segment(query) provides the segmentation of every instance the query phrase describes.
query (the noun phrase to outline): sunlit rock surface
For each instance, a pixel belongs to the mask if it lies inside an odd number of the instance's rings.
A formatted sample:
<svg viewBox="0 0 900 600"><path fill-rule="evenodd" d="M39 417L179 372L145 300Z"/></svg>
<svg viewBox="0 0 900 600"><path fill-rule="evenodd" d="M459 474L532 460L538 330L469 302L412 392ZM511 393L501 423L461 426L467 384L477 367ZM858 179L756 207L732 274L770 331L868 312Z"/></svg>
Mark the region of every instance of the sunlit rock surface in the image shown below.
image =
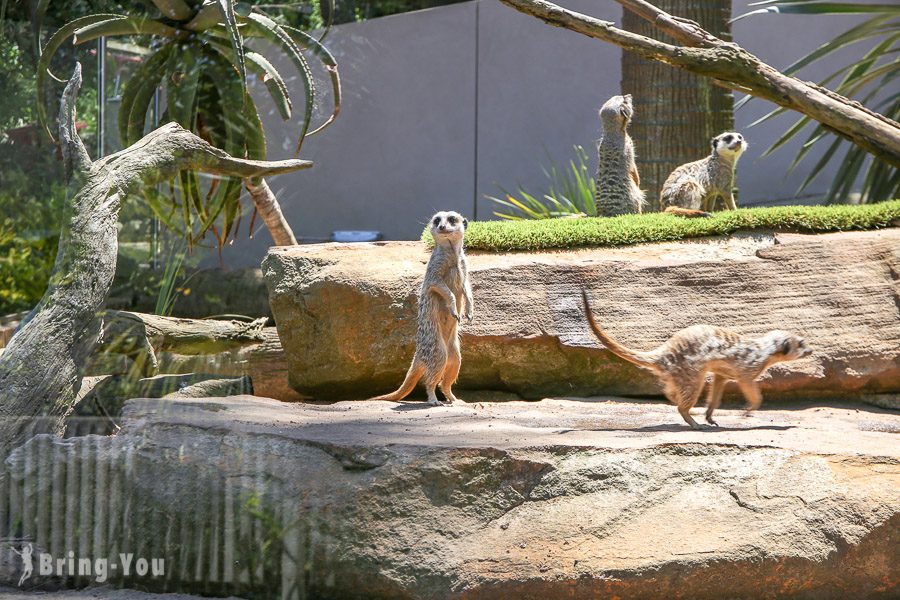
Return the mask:
<svg viewBox="0 0 900 600"><path fill-rule="evenodd" d="M628 347L647 350L659 345L677 330L700 322L718 325L752 337L773 329L789 329L805 337L815 352L810 358L771 367L761 382L767 399L838 397L900 391L900 229L816 235L755 234L618 248L532 253L470 255L469 261L476 305L475 322L462 325L463 360L459 388L513 392L526 399L558 395L659 395L654 376L609 354L588 331L580 299L581 288L589 291L598 322ZM413 356L417 295L429 255L421 243L333 244L272 248L262 265L279 334L286 355L291 386L300 394L323 399L360 399L398 388Z"/></svg>
<svg viewBox="0 0 900 600"><path fill-rule="evenodd" d="M95 557L126 551L166 558L166 577L111 581L146 590L261 597L450 599L455 598L883 598L895 596L900 582L900 470L900 415L876 408L787 402L745 418L734 404L720 410L716 431L690 431L670 404L652 401L562 399L426 408L423 403L345 402L328 405L290 404L249 396L215 399L133 400L126 404L122 430L114 437L35 438L11 455L0 501L0 523L15 523L10 514L22 516L15 537L31 539L37 551ZM0 548L0 581L13 585L20 573L18 559L4 546ZM84 578L31 578L29 585L74 587L92 583Z"/></svg>

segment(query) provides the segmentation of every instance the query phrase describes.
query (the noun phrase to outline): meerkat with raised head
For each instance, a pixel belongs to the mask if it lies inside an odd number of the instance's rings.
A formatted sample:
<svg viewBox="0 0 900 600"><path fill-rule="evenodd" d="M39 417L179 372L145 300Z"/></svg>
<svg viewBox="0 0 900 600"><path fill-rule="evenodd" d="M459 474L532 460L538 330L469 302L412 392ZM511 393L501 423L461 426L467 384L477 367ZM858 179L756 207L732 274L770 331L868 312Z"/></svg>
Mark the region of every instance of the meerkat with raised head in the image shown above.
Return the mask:
<svg viewBox="0 0 900 600"><path fill-rule="evenodd" d="M739 132L725 132L714 137L711 141L712 151L706 158L679 166L670 174L663 185L660 197L660 207L665 212L687 217L709 217L719 196L723 199L728 210L733 210L737 208L733 194L736 166L739 158L749 145Z"/></svg>
<svg viewBox="0 0 900 600"><path fill-rule="evenodd" d="M592 331L608 350L623 359L655 373L664 384L664 392L667 399L678 407L678 411L692 429L704 428L691 417L690 410L696 403L705 385L707 372L714 376L708 392L706 410L706 421L711 425L717 425L713 418L713 413L720 403L725 383L735 380L748 403L748 411L756 410L761 404L762 396L756 380L770 365L802 358L812 353L803 339L787 331L773 330L758 338L746 338L722 328L708 325L695 325L677 332L656 349L646 352L632 350L619 343L603 331L594 320L586 291L582 291L585 312Z"/></svg>
<svg viewBox="0 0 900 600"><path fill-rule="evenodd" d="M441 211L432 216L429 226L435 245L428 263L419 295L415 354L405 379L397 391L371 399L398 401L410 394L420 379L424 381L428 397L428 404L441 405L435 391L438 386L446 399L451 403L460 401L452 392L452 386L457 379L461 366L461 353L458 329L461 314L471 323L474 312L473 297L463 245L468 221L458 213Z"/></svg>
<svg viewBox="0 0 900 600"><path fill-rule="evenodd" d="M633 116L632 95L613 96L601 107L599 114L603 131L597 147L598 153L598 168L596 180L595 201L599 216L614 216L632 213L642 213L644 194L640 187L640 179L635 160L634 144L627 130Z"/></svg>

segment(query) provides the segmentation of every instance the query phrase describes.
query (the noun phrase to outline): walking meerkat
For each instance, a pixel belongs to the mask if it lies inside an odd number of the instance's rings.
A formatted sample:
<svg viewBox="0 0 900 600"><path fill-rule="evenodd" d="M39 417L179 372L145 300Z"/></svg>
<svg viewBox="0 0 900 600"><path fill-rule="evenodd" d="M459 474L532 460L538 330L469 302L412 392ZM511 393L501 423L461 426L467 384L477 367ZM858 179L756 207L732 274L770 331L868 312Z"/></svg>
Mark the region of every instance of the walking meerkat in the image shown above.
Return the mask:
<svg viewBox="0 0 900 600"><path fill-rule="evenodd" d="M601 108L599 114L603 131L598 147L598 169L596 181L595 200L599 216L614 216L632 213L641 213L644 201L644 194L640 187L640 181L635 159L634 144L627 131L633 115L632 99L631 95L612 96Z"/></svg>
<svg viewBox="0 0 900 600"><path fill-rule="evenodd" d="M736 166L739 158L749 145L739 132L724 132L711 140L712 153L704 159L679 166L668 177L663 185L660 197L660 206L666 212L687 217L708 217L713 210L718 197L722 197L728 210L737 209L733 194Z"/></svg>
<svg viewBox="0 0 900 600"><path fill-rule="evenodd" d="M457 379L461 365L461 356L458 328L461 314L471 323L474 308L471 286L468 275L467 263L463 248L464 234L469 222L457 212L437 212L432 218L429 226L435 245L428 263L419 295L415 354L405 379L397 391L371 399L398 401L407 396L421 378L425 384L430 405L441 405L434 390L439 386L446 399L451 403L460 401L452 392L452 386Z"/></svg>
<svg viewBox="0 0 900 600"><path fill-rule="evenodd" d="M638 366L654 372L664 384L664 392L668 400L678 407L678 411L692 429L704 428L691 417L690 410L696 404L705 384L707 372L714 375L707 395L706 420L710 425L717 425L713 418L714 411L720 404L724 386L730 380L735 380L747 401L749 411L756 410L763 400L756 379L772 364L803 358L811 353L803 339L787 331L773 330L758 338L745 338L723 328L707 325L695 325L677 332L656 349L648 352L635 351L625 347L605 333L594 320L586 291L582 291L585 312L593 333L614 354Z"/></svg>

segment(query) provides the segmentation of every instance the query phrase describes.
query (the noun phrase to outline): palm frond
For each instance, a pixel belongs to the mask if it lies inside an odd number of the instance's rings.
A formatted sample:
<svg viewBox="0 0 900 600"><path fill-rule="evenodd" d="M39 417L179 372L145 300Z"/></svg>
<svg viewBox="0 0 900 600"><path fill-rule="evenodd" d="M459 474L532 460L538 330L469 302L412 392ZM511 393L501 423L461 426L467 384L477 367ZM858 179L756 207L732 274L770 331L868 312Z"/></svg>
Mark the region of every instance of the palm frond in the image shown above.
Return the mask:
<svg viewBox="0 0 900 600"><path fill-rule="evenodd" d="M869 14L868 18L818 47L783 69L786 74L795 75L802 69L821 61L834 59L834 54L860 44L874 44L853 61L840 67L818 83L824 86L841 76L840 82L832 89L837 93L864 103L879 102L877 108L886 107L885 116L894 120L900 119L900 105L890 100L897 95L891 93L892 82L900 73L900 60L895 57L900 48L900 6L895 3L888 4L825 2L814 0L765 0L750 5L764 7L747 13L737 18L763 14L795 14L814 15ZM875 202L899 196L897 169L869 155L858 147L847 142L847 151L840 155L837 151L845 145L843 140L816 123L789 166L788 172L794 171L816 146L830 140L829 145L807 175L797 192L802 192L818 177L829 163L840 157L841 163L830 185L826 197L829 202L843 201L859 184L864 202ZM762 155L768 155L797 137L813 121L805 115L787 129ZM779 108L771 111L750 125L754 126L784 113L785 109ZM749 95L735 106L740 109L749 99Z"/></svg>

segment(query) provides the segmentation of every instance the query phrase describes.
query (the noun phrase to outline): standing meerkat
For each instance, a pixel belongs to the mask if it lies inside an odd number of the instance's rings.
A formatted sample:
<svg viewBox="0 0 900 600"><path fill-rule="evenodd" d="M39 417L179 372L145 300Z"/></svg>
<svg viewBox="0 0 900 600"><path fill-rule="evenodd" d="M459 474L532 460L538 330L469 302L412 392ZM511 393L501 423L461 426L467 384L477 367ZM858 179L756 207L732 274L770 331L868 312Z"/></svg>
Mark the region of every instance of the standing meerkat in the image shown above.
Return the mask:
<svg viewBox="0 0 900 600"><path fill-rule="evenodd" d="M395 392L370 399L399 401L410 393L420 379L424 380L428 396L428 403L436 406L441 404L434 391L438 386L450 404L460 400L452 393L452 386L457 379L461 365L461 356L458 328L461 313L470 323L473 317L473 298L463 246L464 234L468 221L459 214L452 212L437 212L432 218L429 226L435 245L428 263L419 296L415 355L401 387Z"/></svg>
<svg viewBox="0 0 900 600"><path fill-rule="evenodd" d="M668 177L663 185L660 197L660 206L666 212L687 217L708 217L714 208L717 198L722 197L728 210L737 210L733 194L736 166L739 158L748 146L742 135L736 132L725 132L711 139L712 153L704 159L679 166Z"/></svg>
<svg viewBox="0 0 900 600"><path fill-rule="evenodd" d="M603 332L593 317L586 292L582 291L585 312L592 331L612 353L640 367L653 371L663 381L666 398L678 407L678 411L692 429L704 428L691 417L690 410L696 403L705 384L707 373L713 373L713 380L708 392L706 414L706 421L711 425L717 425L713 419L713 412L720 404L724 386L730 380L735 380L748 402L748 410L755 410L761 405L762 396L756 379L772 364L799 359L812 353L802 338L785 331L773 330L758 338L747 339L723 328L707 325L696 325L681 330L660 346L649 352L636 351L625 347Z"/></svg>
<svg viewBox="0 0 900 600"><path fill-rule="evenodd" d="M603 131L598 147L598 169L596 181L595 200L599 216L614 216L632 213L641 213L644 201L644 194L640 187L640 181L635 159L634 144L627 131L633 115L632 99L631 95L612 96L601 108L599 114Z"/></svg>

